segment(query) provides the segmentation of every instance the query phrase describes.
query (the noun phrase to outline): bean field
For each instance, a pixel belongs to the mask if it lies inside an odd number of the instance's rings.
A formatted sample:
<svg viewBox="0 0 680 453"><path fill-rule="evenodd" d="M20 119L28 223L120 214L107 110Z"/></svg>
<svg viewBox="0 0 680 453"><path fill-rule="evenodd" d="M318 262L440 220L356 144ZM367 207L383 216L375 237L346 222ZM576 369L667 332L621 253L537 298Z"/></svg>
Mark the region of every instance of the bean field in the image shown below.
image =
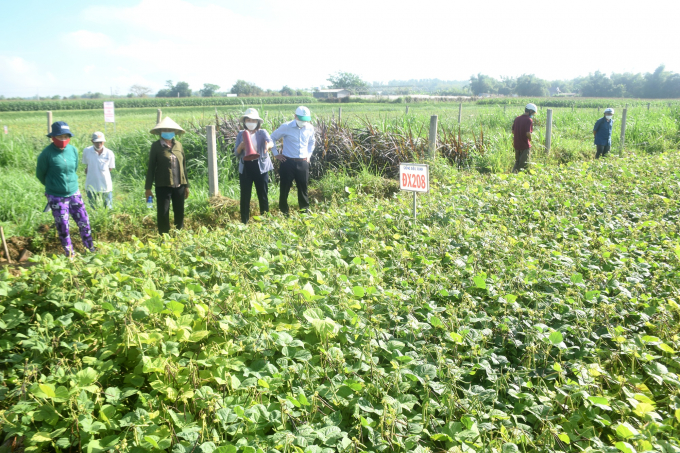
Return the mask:
<svg viewBox="0 0 680 453"><path fill-rule="evenodd" d="M318 136L312 211L284 218L275 211L244 226L228 217L239 194L232 152L236 110L222 107L163 109L188 131L181 139L190 162L190 176L194 189L187 205L188 228L161 240L143 201L143 177L156 109L120 110L116 132L107 131L107 146L117 153L113 212L96 211L90 216L99 252L70 259L48 252L55 231L38 231L50 221L34 172L36 155L46 144L44 114L17 111L0 116L11 132L0 137L0 223L10 235L32 238L35 254L28 267L0 267L0 418L4 447L31 452L317 453L350 452L680 452L680 195L679 112L675 106L630 107L625 146L620 148L615 126L612 157L594 161L591 126L602 113L593 108L555 108L551 152L542 149L545 109L537 113L531 173L509 174L514 159L510 126L518 111L509 106L465 105L459 126L457 104L427 105L369 104L347 104L338 120L338 105L313 105ZM418 195L418 215L413 219L412 195L396 190L392 164L406 158L431 164L430 193ZM208 201L205 165L205 127L208 123L219 127L221 197ZM104 129L100 112L67 111L54 119L70 122L81 151L92 131ZM272 130L291 117L290 106L264 106L265 129ZM426 158L429 116L439 114L437 157ZM273 202L279 200L276 180L269 191Z"/></svg>

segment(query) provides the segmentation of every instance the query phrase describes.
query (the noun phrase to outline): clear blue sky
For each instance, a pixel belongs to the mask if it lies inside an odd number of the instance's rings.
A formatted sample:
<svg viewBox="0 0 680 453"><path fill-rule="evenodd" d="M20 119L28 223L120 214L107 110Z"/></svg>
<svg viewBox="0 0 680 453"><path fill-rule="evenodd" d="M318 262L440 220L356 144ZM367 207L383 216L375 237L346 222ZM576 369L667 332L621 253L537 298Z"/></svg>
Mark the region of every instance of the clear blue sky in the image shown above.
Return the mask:
<svg viewBox="0 0 680 453"><path fill-rule="evenodd" d="M599 2L591 0L536 0L528 2L501 0L392 1L378 0L313 1L269 0L233 1L223 0L129 0L103 1L68 0L57 3L43 0L3 1L0 18L0 94L7 96L59 95L100 91L126 94L133 83L159 90L167 80L187 81L195 91L205 83L215 83L227 91L237 79L245 79L266 88L280 89L284 85L302 89L325 84L329 74L339 70L356 73L369 82L416 78L464 80L479 72L498 77L532 73L547 79L571 78L599 70L605 72L651 72L660 64L680 73L680 37L676 23L680 15L680 0L623 0Z"/></svg>

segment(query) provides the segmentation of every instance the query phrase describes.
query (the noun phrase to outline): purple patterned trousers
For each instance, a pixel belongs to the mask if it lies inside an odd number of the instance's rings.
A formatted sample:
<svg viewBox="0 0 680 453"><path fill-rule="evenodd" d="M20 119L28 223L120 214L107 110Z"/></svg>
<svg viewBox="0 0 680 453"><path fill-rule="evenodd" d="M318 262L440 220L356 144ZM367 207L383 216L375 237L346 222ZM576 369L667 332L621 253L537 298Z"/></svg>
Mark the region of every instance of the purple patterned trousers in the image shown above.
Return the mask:
<svg viewBox="0 0 680 453"><path fill-rule="evenodd" d="M61 243L67 255L70 256L73 254L73 247L69 233L69 214L72 216L78 226L83 245L90 251L94 251L93 242L88 216L80 192L76 192L75 194L69 197L59 197L46 194L55 222Z"/></svg>

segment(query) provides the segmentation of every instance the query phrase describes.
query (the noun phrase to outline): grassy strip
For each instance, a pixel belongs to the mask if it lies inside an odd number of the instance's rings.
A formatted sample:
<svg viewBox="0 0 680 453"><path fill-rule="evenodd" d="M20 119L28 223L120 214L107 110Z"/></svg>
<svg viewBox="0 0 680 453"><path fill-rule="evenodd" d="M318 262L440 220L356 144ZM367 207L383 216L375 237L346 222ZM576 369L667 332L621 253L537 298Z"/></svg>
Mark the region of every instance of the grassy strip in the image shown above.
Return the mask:
<svg viewBox="0 0 680 453"><path fill-rule="evenodd" d="M114 99L115 106L121 108L144 108L153 107L157 108L170 107L186 107L243 105L248 104L262 105L285 104L309 104L315 102L315 98L309 96L291 97L281 96L283 97L248 97L244 98L236 97L217 97L205 98L201 97L179 98L146 98ZM81 100L56 100L34 101L0 101L0 112L13 111L47 111L103 109L103 103L106 99L85 99Z"/></svg>

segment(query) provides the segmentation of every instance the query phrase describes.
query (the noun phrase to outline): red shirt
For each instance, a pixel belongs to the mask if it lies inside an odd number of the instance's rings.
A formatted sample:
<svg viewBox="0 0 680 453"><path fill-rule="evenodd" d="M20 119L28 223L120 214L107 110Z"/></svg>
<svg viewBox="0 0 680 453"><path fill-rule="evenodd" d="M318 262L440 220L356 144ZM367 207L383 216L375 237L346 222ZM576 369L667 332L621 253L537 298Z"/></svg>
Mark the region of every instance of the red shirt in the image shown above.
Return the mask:
<svg viewBox="0 0 680 453"><path fill-rule="evenodd" d="M513 143L516 150L525 150L531 148L531 144L527 136L527 132L533 132L533 120L527 115L521 115L515 118L512 129L514 135L514 139Z"/></svg>

